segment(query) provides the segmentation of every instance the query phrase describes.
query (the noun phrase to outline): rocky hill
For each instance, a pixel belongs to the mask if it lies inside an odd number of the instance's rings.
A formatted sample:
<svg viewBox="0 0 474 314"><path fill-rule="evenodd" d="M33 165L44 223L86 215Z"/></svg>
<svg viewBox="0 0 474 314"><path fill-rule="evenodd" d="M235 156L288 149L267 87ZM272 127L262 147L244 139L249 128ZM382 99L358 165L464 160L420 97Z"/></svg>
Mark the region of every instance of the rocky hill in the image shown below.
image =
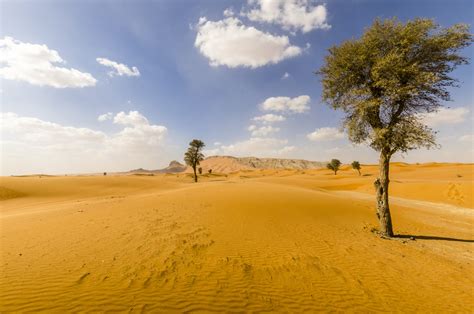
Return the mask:
<svg viewBox="0 0 474 314"><path fill-rule="evenodd" d="M211 168L213 172L222 173L227 173L236 171L256 169L308 169L325 167L326 163L324 162L311 161L298 159L263 158L249 157L216 156L210 156L201 162L201 166L205 174ZM186 172L192 172L192 170L189 166Z"/></svg>
<svg viewBox="0 0 474 314"><path fill-rule="evenodd" d="M163 169L157 170L158 173L175 173L184 172L187 168L187 166L182 164L179 162L175 160L174 160L170 162L169 166Z"/></svg>
<svg viewBox="0 0 474 314"><path fill-rule="evenodd" d="M147 174L168 173L177 173L184 172L187 168L188 167L184 165L175 160L174 160L170 162L170 164L166 168L155 170L149 170L141 168L129 171L129 173L140 174Z"/></svg>

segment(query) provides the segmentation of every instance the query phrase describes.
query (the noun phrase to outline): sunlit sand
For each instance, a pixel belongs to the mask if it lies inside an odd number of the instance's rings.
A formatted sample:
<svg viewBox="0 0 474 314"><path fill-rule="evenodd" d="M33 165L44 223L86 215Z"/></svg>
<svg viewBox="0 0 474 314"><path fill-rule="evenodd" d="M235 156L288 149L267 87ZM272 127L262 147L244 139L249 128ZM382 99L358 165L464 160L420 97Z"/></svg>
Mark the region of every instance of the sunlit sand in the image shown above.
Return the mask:
<svg viewBox="0 0 474 314"><path fill-rule="evenodd" d="M291 312L314 311L392 311L399 308L409 312L471 312L474 306L473 295L473 171L473 164L393 164L391 168L392 212L397 239L384 240L373 232L378 227L374 207L373 182L377 174L377 166L362 166L362 177L345 165L337 175L326 169L304 170L243 170L239 172L204 174L197 185L189 174L62 176L1 177L1 249L0 312L46 311L51 312L78 311L241 311L276 311Z"/></svg>

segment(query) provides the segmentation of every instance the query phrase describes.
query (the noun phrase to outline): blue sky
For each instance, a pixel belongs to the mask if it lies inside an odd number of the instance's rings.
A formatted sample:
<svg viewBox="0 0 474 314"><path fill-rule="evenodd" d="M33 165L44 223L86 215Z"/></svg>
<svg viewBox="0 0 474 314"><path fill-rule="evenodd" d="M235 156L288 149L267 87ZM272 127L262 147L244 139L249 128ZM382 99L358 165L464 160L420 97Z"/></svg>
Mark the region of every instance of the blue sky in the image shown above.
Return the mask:
<svg viewBox="0 0 474 314"><path fill-rule="evenodd" d="M64 62L52 65L86 73L77 80L89 85L80 88L66 77L67 85L59 88L50 82L42 83L28 78L29 69L20 77L16 68L1 78L1 110L7 120L2 135L2 174L41 172L53 173L127 170L133 168L160 168L173 159L181 160L188 142L195 137L207 143L207 155L214 154L298 158L321 160L337 157L346 163L358 158L362 162L376 162L378 153L363 147L353 147L333 129L339 127L342 115L321 103L321 87L318 77L312 73L320 67L328 48L345 40L358 37L375 18L388 18L396 16L403 21L417 17L433 18L442 26L473 22L474 1L436 1L340 1L310 2L304 7L308 12L322 5L325 11L304 27L287 17L295 12L283 11L273 21L265 20L264 11L257 1L95 1L2 1L1 5L1 38L12 38L11 46L19 48L21 44L45 45L48 52L55 50ZM461 67L452 74L461 81L463 87L451 90L453 101L448 104L453 110L431 117L442 147L439 151L416 151L395 159L411 162L428 161L473 161L473 65ZM255 28L255 36L270 36L284 48L293 47L286 56L278 56L262 65L251 66L232 54L243 46L216 54L223 30L231 24L230 19L237 20L241 29ZM263 110L261 104L271 97L285 97L289 100L304 95L310 97L301 110ZM103 58L139 70L139 75L119 74L114 68L100 64L96 58ZM284 121L263 123L252 119L267 114L284 117ZM195 44L199 32L207 34L201 47ZM474 52L471 46L462 53L472 58ZM99 122L98 117L109 112L109 118ZM281 37L286 37L289 43L281 44ZM253 135L249 128L254 125L253 130L261 130ZM253 9L257 14L253 17L249 14ZM122 111L122 119L116 117ZM269 54L276 50L270 47Z"/></svg>

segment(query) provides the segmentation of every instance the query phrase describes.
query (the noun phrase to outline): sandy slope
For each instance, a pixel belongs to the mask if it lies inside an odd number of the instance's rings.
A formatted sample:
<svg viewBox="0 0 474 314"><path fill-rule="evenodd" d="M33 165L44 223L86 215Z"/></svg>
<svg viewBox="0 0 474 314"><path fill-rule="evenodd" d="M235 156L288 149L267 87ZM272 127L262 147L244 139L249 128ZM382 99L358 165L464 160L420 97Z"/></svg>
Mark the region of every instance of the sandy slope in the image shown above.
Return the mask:
<svg viewBox="0 0 474 314"><path fill-rule="evenodd" d="M473 235L473 165L397 165L392 166L393 212L396 233L416 236L416 242L408 239L382 240L370 231L376 224L371 193L376 167L364 167L361 178L348 168L335 176L324 170L273 170L243 171L226 175L205 176L199 184L192 184L188 174L151 176L43 177L1 178L1 248L0 311L45 311L49 312L82 311L180 312L185 311L281 311L285 312L324 311L472 312L474 308Z"/></svg>

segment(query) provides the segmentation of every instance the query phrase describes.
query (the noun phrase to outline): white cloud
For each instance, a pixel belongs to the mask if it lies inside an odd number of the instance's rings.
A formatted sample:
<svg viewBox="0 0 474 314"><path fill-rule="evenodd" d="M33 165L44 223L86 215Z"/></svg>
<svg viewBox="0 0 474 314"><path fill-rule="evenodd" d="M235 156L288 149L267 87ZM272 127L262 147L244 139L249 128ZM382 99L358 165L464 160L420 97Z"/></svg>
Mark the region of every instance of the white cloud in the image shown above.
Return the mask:
<svg viewBox="0 0 474 314"><path fill-rule="evenodd" d="M294 57L302 53L302 49L297 46L291 45L287 36L276 36L242 24L240 20L234 17L228 17L222 20L216 21L209 21L205 18L201 17L197 26L198 31L195 41L195 46L199 49L202 54L210 60L210 66L217 66L224 65L231 68L240 67L246 67L255 68L270 64L274 64L288 58Z"/></svg>
<svg viewBox="0 0 474 314"><path fill-rule="evenodd" d="M214 144L213 142L214 146L219 146L223 143L219 142L214 142Z"/></svg>
<svg viewBox="0 0 474 314"><path fill-rule="evenodd" d="M118 124L136 126L144 125L148 125L149 123L146 117L141 114L137 111L130 111L128 114L122 111L122 112L117 113L115 117L114 118L114 123Z"/></svg>
<svg viewBox="0 0 474 314"><path fill-rule="evenodd" d="M307 135L307 138L312 141L328 141L340 139L344 138L344 133L340 132L337 128L329 127L322 127L324 128L319 128L317 129L313 132Z"/></svg>
<svg viewBox="0 0 474 314"><path fill-rule="evenodd" d="M224 10L223 15L226 17L230 17L235 15L235 14L232 8L228 8Z"/></svg>
<svg viewBox="0 0 474 314"><path fill-rule="evenodd" d="M264 137L273 133L279 132L280 130L280 128L278 128L270 126L265 126L259 127L251 126L252 128L251 130L249 126L249 131L251 131L252 137Z"/></svg>
<svg viewBox="0 0 474 314"><path fill-rule="evenodd" d="M111 77L116 76L140 76L140 73L137 67L133 67L131 68L128 66L124 64L113 61L106 58L97 58L96 60L98 63L107 67L112 67L110 68L114 69L107 74Z"/></svg>
<svg viewBox="0 0 474 314"><path fill-rule="evenodd" d="M255 125L251 125L246 129L249 131L253 131L257 129L257 126Z"/></svg>
<svg viewBox="0 0 474 314"><path fill-rule="evenodd" d="M309 110L310 96L306 95L302 95L294 98L286 97L271 97L266 99L260 106L262 110L267 111L285 112L296 113L302 113Z"/></svg>
<svg viewBox="0 0 474 314"><path fill-rule="evenodd" d="M281 115L269 114L265 114L265 115L254 117L252 120L266 124L268 124L276 122L281 122L286 120L286 118L285 117Z"/></svg>
<svg viewBox="0 0 474 314"><path fill-rule="evenodd" d="M98 121L102 122L107 120L111 120L113 116L113 113L112 112L108 112L104 114L98 116Z"/></svg>
<svg viewBox="0 0 474 314"><path fill-rule="evenodd" d="M222 145L217 149L212 150L213 155L247 156L264 157L268 157L281 156L286 154L295 150L295 146L289 146L287 140L272 138L252 137L244 141L240 141L230 145Z"/></svg>
<svg viewBox="0 0 474 314"><path fill-rule="evenodd" d="M34 85L43 86L49 86L57 88L78 88L90 86L94 86L97 81L91 74L82 72L73 68L60 67L56 65L65 63L56 50L51 50L45 45L25 43L10 37L4 37L0 42L0 77L10 80L24 81Z"/></svg>
<svg viewBox="0 0 474 314"><path fill-rule="evenodd" d="M284 80L290 77L290 74L287 72L285 72L281 78L283 80Z"/></svg>
<svg viewBox="0 0 474 314"><path fill-rule="evenodd" d="M457 124L465 121L466 118L470 111L466 107L450 108L446 108L442 107L436 112L434 112L423 115L421 117L423 123L431 127L439 126L440 125Z"/></svg>
<svg viewBox="0 0 474 314"><path fill-rule="evenodd" d="M248 0L248 4L252 6L249 12L244 12L243 14L253 21L272 23L280 25L286 30L295 31L299 30L305 33L315 29L328 29L331 27L327 22L327 10L324 4L314 5L312 0Z"/></svg>
<svg viewBox="0 0 474 314"><path fill-rule="evenodd" d="M31 117L23 117L13 113L0 113L1 144L4 151L2 158L2 174L46 172L64 173L92 171L127 170L133 168L144 167L155 168L163 154L163 142L167 133L167 128L163 126L150 124L146 118L136 111L132 111L127 114L122 112L116 115L114 119L124 126L121 130L113 134L108 134L98 130L63 125Z"/></svg>

